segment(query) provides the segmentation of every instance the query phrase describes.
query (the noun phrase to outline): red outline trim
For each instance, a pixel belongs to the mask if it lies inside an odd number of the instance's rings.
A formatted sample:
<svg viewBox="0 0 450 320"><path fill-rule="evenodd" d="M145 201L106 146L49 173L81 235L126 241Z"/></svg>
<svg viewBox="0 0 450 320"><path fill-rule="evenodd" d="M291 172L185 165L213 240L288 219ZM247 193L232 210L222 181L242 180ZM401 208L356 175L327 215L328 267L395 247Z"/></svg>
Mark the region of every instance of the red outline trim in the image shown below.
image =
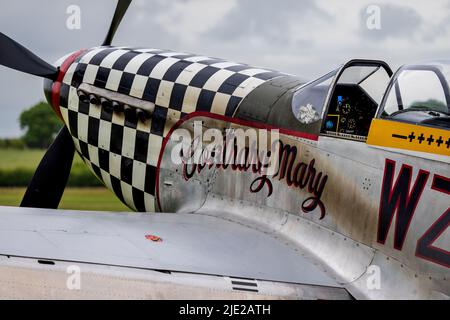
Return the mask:
<svg viewBox="0 0 450 320"><path fill-rule="evenodd" d="M52 84L51 100L51 104L55 112L60 119L63 120L62 115L60 109L60 95L61 85L65 75L70 66L85 50L81 49L81 50L77 51L72 54L66 59L64 61L59 68L59 72L56 80Z"/></svg>
<svg viewBox="0 0 450 320"><path fill-rule="evenodd" d="M383 178L378 217L378 221L377 242L384 246L389 235L394 217L395 215L394 236L394 249L401 251L407 236L414 215L430 175L430 172L422 169L420 169L417 175L412 190L411 187L411 183L414 171L412 166L405 164L402 165L395 181L394 187L392 187L393 180L395 179L395 175L396 161L390 159L386 159L385 164L384 176ZM395 244L398 236L398 229L400 216L399 209L401 197L398 198L393 209L392 214L389 219L389 223L387 227L386 236L384 240L380 241L380 225L382 213L382 205L383 195L386 190L385 189L386 169L389 162L392 166L392 175L389 183L391 187L388 201L390 204L392 201L392 197L400 182L400 180L405 170L410 170L410 175L408 176L407 191L406 199L404 205L408 206L411 200L411 196L418 185L419 179L422 175L426 176L423 186L419 192L417 200L411 212L411 215L405 227L406 228L404 236L400 240L400 245Z"/></svg>
<svg viewBox="0 0 450 320"><path fill-rule="evenodd" d="M179 127L185 122L195 117L203 117L215 119L233 123L245 126L250 127L261 129L274 130L279 130L279 132L283 134L297 137L317 142L319 137L318 135L301 132L293 130L285 129L280 128L262 123L258 122L249 121L225 116L208 112L201 111L197 111L189 114L183 118L177 121L177 122L169 131L167 135L163 140L158 160L156 171L155 188L155 192L158 208L161 212L162 209L160 201L159 192L159 177L160 165L162 160L163 152L165 149L168 140L174 131Z"/></svg>
<svg viewBox="0 0 450 320"><path fill-rule="evenodd" d="M433 224L421 237L417 242L415 255L418 257L431 262L441 265L445 267L450 268L450 264L444 262L422 254L419 250L420 248L419 244L424 241L424 238L428 236L431 231L450 213L450 208L448 208ZM425 247L426 248L431 251L435 250L440 252L446 255L450 255L450 251L437 247L433 245L436 241L447 229L450 225L450 221L435 237L431 239Z"/></svg>
<svg viewBox="0 0 450 320"><path fill-rule="evenodd" d="M450 195L450 190L447 190L436 187L436 180L438 179L443 180L450 184L450 179L446 177L439 175L435 174L433 178L432 187L430 188L434 190L445 194Z"/></svg>
<svg viewBox="0 0 450 320"><path fill-rule="evenodd" d="M382 214L383 201L383 197L386 191L385 187L388 182L391 187L389 193L388 202L390 203L392 200L392 190L396 188L398 181L398 176L393 189L392 187L395 176L396 166L396 161L386 158L385 161L384 175L383 176L379 207L378 219L377 242L383 245L385 245L387 238L389 235L390 228L392 224L392 221L396 213L397 208L398 204L398 200L393 210L393 214L390 217L385 239L380 241L380 226ZM388 164L392 166L392 175L388 181L386 181L388 177L387 176L387 168ZM410 185L410 180L408 184ZM394 241L395 243L395 236Z"/></svg>
<svg viewBox="0 0 450 320"><path fill-rule="evenodd" d="M449 213L450 215L450 208L448 208L418 240L416 246L416 251L415 255L418 257L431 262L450 268L450 264L447 263L426 255L426 252L420 252L420 245L436 226L440 223L442 219L446 218ZM437 247L433 245L436 241L447 229L450 225L450 221L438 234L429 241L425 247L425 249L432 251L434 250L446 255L450 255L450 251ZM449 178L439 175L435 174L433 178L431 189L440 192L444 194L450 195L450 190L446 190L436 187L436 180L439 179L449 182L450 180Z"/></svg>

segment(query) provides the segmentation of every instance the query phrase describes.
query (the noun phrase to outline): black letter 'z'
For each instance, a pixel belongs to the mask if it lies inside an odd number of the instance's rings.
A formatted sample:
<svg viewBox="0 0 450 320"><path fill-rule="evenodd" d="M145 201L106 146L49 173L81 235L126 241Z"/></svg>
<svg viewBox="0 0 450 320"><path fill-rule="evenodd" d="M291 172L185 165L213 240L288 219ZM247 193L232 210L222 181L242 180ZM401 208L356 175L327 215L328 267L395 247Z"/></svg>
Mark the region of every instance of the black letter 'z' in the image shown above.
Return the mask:
<svg viewBox="0 0 450 320"><path fill-rule="evenodd" d="M446 230L450 225L450 206L417 242L416 256L418 256L425 259L444 266L450 269L450 252L438 247L433 246L433 244ZM445 194L450 195L450 179L442 176L435 175L433 180L432 189Z"/></svg>
<svg viewBox="0 0 450 320"><path fill-rule="evenodd" d="M410 193L410 188L412 176L412 167L403 164L393 189L392 187L395 170L395 161L386 158L385 170L381 194L379 214L378 233L378 242L384 245L394 216L397 211L395 226L394 241L394 248L398 250L402 250L403 244L411 221L418 203L429 176L429 171L420 170L417 177L413 188Z"/></svg>

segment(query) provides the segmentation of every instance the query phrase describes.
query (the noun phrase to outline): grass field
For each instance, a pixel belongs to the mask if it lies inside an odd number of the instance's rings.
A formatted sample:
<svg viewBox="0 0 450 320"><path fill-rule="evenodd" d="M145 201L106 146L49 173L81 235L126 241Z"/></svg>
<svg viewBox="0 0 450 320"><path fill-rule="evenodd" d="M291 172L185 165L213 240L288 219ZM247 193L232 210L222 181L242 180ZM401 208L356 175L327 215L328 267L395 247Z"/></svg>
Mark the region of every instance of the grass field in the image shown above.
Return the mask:
<svg viewBox="0 0 450 320"><path fill-rule="evenodd" d="M61 209L85 210L88 211L130 211L130 209L128 208L119 201L112 192L105 188L67 188L65 191L59 207ZM20 203L26 188L0 188L0 206L18 206Z"/></svg>
<svg viewBox="0 0 450 320"><path fill-rule="evenodd" d="M35 168L43 156L45 151L43 150L27 150L5 149L0 149L0 168L7 170L11 169L22 168Z"/></svg>
<svg viewBox="0 0 450 320"><path fill-rule="evenodd" d="M0 169L9 170L13 170L18 168L25 169L36 169L40 161L45 154L46 150L34 149L16 150L18 149L0 149ZM89 171L82 159L76 154L75 154L72 165L72 169L80 170L84 170Z"/></svg>
<svg viewBox="0 0 450 320"><path fill-rule="evenodd" d="M0 169L10 170L18 168L29 169L35 169L44 155L46 150L32 149L21 150L13 149L0 149ZM81 158L76 154L73 161L73 166L82 166L86 167Z"/></svg>
<svg viewBox="0 0 450 320"><path fill-rule="evenodd" d="M65 191L59 208L64 209L104 211L131 211L117 199L114 194L104 187L74 188L68 187ZM46 150L27 150L5 149L0 149L0 170L9 171L13 171L17 169L22 169L35 170L44 154ZM0 206L17 206L19 205L25 191L25 187L11 187L13 188L0 187ZM72 172L77 171L86 171L88 175L92 175L89 171L84 163L78 155L75 155L72 168Z"/></svg>

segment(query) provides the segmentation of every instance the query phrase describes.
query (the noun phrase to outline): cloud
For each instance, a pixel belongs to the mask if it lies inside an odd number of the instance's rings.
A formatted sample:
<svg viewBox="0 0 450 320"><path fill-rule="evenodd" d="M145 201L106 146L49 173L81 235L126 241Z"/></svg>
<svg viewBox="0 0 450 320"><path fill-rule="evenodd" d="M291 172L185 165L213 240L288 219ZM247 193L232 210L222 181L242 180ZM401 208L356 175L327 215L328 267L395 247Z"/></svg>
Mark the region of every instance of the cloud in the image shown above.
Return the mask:
<svg viewBox="0 0 450 320"><path fill-rule="evenodd" d="M334 18L318 7L313 0L300 1L296 0L289 0L278 2L271 1L247 0L241 0L226 16L222 22L208 32L208 36L215 41L220 41L233 42L241 40L253 43L263 43L272 46L280 45L285 46L301 43L295 35L299 24L308 27L307 21L308 17L315 17L318 22L328 22Z"/></svg>
<svg viewBox="0 0 450 320"><path fill-rule="evenodd" d="M379 5L380 23L380 29L369 29L367 26L367 21L372 13L367 11L367 7L363 7L360 12L361 22L361 35L370 39L377 40L383 40L388 38L401 39L415 39L418 33L421 29L423 27L424 21L414 8L390 4L383 5Z"/></svg>
<svg viewBox="0 0 450 320"><path fill-rule="evenodd" d="M160 13L155 19L160 25L170 36L178 39L182 44L191 45L196 45L201 38L202 34L217 26L236 5L236 0L230 0L226 1L218 0L211 0L207 1L201 0L185 0L187 1L171 2L170 6Z"/></svg>
<svg viewBox="0 0 450 320"><path fill-rule="evenodd" d="M427 32L423 36L423 41L430 43L438 41L447 41L450 34L450 0L445 9L446 15L443 19L435 19L438 21L434 24L430 24L432 25L427 28Z"/></svg>
<svg viewBox="0 0 450 320"><path fill-rule="evenodd" d="M402 64L425 60L449 58L450 46L450 0L425 1L421 0L347 0L343 1L327 0L287 0L271 1L249 0L134 0L117 31L113 44L120 45L160 48L202 54L274 69L310 78L317 77L349 59L356 58L369 58L385 60L395 69ZM115 8L115 0L42 0L38 1L16 0L1 8L0 15L0 30L27 47L45 60L52 62L69 52L98 45L103 41ZM13 71L0 66L0 137L21 135L17 119L21 111L44 99L41 79ZM366 7L372 4L378 4L382 11L382 29L378 32L368 30L366 26ZM74 4L81 8L81 30L66 29L67 7Z"/></svg>

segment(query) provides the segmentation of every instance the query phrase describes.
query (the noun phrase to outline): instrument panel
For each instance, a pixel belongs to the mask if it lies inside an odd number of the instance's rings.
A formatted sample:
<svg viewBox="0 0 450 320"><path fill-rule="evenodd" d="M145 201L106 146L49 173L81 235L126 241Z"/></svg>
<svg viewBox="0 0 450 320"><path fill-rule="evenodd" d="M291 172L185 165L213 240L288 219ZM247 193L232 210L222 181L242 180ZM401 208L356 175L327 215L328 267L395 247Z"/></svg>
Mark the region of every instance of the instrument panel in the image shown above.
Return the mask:
<svg viewBox="0 0 450 320"><path fill-rule="evenodd" d="M338 84L335 89L324 124L324 131L342 134L347 134L361 136L367 136L369 131L370 125L372 120L375 115L378 105L359 85Z"/></svg>

